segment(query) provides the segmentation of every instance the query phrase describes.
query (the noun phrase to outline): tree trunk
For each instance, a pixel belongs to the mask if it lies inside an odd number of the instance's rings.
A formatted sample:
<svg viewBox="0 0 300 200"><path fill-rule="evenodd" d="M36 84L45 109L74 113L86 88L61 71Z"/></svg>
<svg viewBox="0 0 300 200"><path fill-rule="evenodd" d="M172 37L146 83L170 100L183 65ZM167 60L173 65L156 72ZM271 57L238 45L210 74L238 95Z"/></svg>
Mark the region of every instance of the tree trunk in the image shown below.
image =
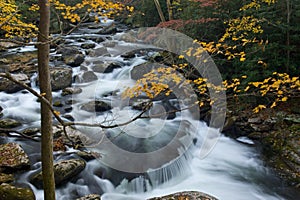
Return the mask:
<svg viewBox="0 0 300 200"><path fill-rule="evenodd" d="M286 10L287 14L286 19L287 26L286 31L286 42L287 50L286 54L287 52L286 68L286 72L289 72L290 58L291 51L290 50L290 26L291 10L290 0L286 0Z"/></svg>
<svg viewBox="0 0 300 200"><path fill-rule="evenodd" d="M41 129L42 139L41 146L43 179L44 197L45 200L55 200L55 186L53 166L53 153L52 118L52 114L50 110L45 103L41 100ZM38 40L40 44L38 46L38 67L39 79L40 91L44 96L51 104L52 100L51 86L50 81L49 58L49 49L50 47L48 41L49 37L50 15L50 8L48 0L39 0L40 14L39 31Z"/></svg>
<svg viewBox="0 0 300 200"><path fill-rule="evenodd" d="M166 0L168 11L169 19L170 20L168 21L173 20L173 12L171 0Z"/></svg>
<svg viewBox="0 0 300 200"><path fill-rule="evenodd" d="M161 21L161 22L165 22L166 21L164 16L160 5L159 0L154 0L155 5L160 17Z"/></svg>

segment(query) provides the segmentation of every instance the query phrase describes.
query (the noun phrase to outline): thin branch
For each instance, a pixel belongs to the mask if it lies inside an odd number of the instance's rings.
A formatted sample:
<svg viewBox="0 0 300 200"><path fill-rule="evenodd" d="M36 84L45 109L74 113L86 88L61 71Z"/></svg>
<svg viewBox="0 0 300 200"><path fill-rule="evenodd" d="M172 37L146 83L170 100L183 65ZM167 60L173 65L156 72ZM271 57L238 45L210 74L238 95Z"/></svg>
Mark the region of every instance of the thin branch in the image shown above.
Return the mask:
<svg viewBox="0 0 300 200"><path fill-rule="evenodd" d="M0 132L10 134L11 133L15 133L27 139L29 139L37 142L40 141L30 136L24 134L16 130L10 129L0 128Z"/></svg>

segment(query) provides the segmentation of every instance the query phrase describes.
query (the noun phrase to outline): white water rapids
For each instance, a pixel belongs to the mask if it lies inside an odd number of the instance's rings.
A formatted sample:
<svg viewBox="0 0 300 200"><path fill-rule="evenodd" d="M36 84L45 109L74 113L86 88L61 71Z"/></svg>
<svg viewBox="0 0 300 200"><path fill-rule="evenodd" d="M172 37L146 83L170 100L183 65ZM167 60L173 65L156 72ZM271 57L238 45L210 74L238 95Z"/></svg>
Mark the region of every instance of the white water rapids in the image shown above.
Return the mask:
<svg viewBox="0 0 300 200"><path fill-rule="evenodd" d="M258 152L246 137L240 140L251 144L242 143L221 135L213 150L204 158L200 158L201 143L203 135L210 128L204 123L195 121L184 113L177 115L175 119L169 120L164 124L166 133L170 132L180 117L196 125L196 133L197 143L191 147L192 151L183 158L176 161L168 168L149 173L147 181L140 176L130 181L124 180L115 187L111 181L98 176L100 169L105 168L99 160L88 161L86 167L77 180L57 188L57 200L69 200L92 193L102 193L102 200L139 200L169 194L175 192L191 190L201 191L214 196L221 200L265 200L298 199L292 192L282 186L280 181L263 163L259 158ZM125 66L108 74L96 73L99 79L91 84L77 84L84 88L82 93L76 97L78 104L102 96L117 89L121 90L134 83L129 77L129 73L132 67L146 61L141 57L136 57L130 60L125 60L119 56L115 57L100 57L96 58L87 56L84 65L89 70L97 59L119 61L124 62ZM14 118L24 123L22 128L39 126L39 104L30 93L19 92L12 94L0 92L0 104L3 108L4 117ZM40 166L40 162L33 163L33 170L27 173L21 174L18 183L28 184L33 189L38 200L43 200L43 191L37 189L31 184L27 182L30 175ZM75 47L87 41L79 42L76 39L97 35L87 28L83 28L76 33L66 37ZM33 159L39 155L39 144L18 140ZM164 127L159 127L160 119L150 119L152 120L139 122L138 127L145 126L145 130L163 130ZM71 114L75 118L79 118L87 121L91 120L91 116L87 113L81 113L74 104ZM120 122L124 121L128 113L133 113L129 106L123 111L117 112ZM133 44L112 39L112 41L124 46ZM105 116L92 116L93 121L102 121ZM75 67L73 71L73 76L81 73L80 67ZM54 97L61 98L60 91L53 93ZM118 52L117 48L109 47L110 52ZM132 125L125 128L132 131L136 126ZM5 141L15 141L15 139L1 139ZM32 48L27 48L20 51L33 50ZM142 130L137 130L136 134L140 134ZM101 43L94 48L102 47ZM159 136L157 140L166 138ZM121 155L116 159L123 159ZM35 81L36 75L31 80ZM75 150L69 148L69 152ZM105 23L112 23L110 20Z"/></svg>

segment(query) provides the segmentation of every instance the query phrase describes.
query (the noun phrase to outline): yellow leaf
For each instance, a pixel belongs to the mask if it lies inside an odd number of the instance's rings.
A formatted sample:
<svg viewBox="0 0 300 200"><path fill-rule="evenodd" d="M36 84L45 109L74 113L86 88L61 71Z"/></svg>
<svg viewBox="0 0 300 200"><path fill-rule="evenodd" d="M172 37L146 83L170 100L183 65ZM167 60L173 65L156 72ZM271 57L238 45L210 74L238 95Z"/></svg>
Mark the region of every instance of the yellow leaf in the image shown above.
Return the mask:
<svg viewBox="0 0 300 200"><path fill-rule="evenodd" d="M242 62L243 62L247 59L245 57L241 57L240 60Z"/></svg>
<svg viewBox="0 0 300 200"><path fill-rule="evenodd" d="M284 97L280 100L283 102L287 101L288 97Z"/></svg>

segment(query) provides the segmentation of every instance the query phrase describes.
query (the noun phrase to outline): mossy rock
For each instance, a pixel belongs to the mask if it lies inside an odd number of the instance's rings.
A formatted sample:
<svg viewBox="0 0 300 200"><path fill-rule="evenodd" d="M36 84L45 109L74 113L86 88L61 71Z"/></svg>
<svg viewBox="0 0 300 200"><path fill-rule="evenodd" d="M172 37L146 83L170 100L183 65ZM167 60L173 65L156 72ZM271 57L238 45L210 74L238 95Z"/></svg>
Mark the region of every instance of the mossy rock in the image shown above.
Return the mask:
<svg viewBox="0 0 300 200"><path fill-rule="evenodd" d="M36 199L34 194L32 190L27 188L20 188L4 183L0 185L0 199L5 200L34 200Z"/></svg>

